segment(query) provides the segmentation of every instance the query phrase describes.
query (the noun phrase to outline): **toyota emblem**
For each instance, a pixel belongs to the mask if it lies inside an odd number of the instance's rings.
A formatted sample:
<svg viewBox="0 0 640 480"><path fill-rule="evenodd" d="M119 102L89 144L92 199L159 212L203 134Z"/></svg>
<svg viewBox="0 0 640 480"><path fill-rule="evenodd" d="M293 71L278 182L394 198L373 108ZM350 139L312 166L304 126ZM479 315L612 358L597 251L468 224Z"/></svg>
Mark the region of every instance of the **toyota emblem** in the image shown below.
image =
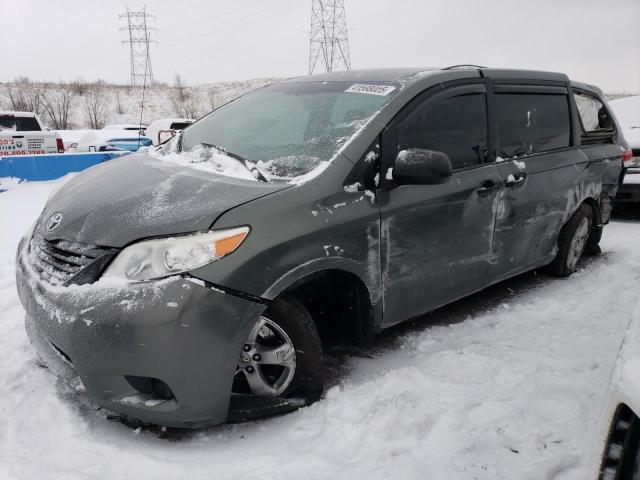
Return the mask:
<svg viewBox="0 0 640 480"><path fill-rule="evenodd" d="M46 224L46 229L49 233L53 231L58 227L61 222L63 217L61 213L57 212L59 213L54 213L48 220Z"/></svg>

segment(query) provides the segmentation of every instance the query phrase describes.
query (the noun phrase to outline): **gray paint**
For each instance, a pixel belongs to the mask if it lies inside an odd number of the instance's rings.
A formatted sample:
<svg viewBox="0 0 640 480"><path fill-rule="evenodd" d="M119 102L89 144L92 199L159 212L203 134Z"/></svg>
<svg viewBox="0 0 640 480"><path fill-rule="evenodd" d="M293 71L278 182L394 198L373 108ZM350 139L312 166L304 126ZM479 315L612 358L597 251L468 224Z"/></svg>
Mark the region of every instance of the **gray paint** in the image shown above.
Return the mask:
<svg viewBox="0 0 640 480"><path fill-rule="evenodd" d="M141 238L250 225L251 233L236 253L189 273L229 293L192 285L179 279L161 288L162 282L147 282L123 293L113 292L98 301L52 292L35 279L21 257L17 263L18 286L33 337L50 339L70 356L87 387L87 395L108 408L150 421L171 425L190 426L223 421L228 403L232 374L248 328L270 300L312 274L332 268L352 273L366 286L373 314L372 330L389 326L478 290L507 277L548 263L553 257L560 228L583 201L593 202L599 230L609 214L599 210L602 198L615 195L621 167L622 144L581 147L575 134L572 147L551 153L519 157L525 167L514 162L488 163L455 173L446 184L398 187L383 178L396 155L387 140L404 107L420 94L429 95L458 84L473 82L491 90L491 82L517 83L527 79L572 87L564 75L539 72L470 69L441 71L394 70L336 73L308 80L392 81L400 90L356 138L351 141L323 173L304 185L286 186L236 180L159 162L141 154L91 169L72 180L46 204L42 222L59 210L65 217L59 229L49 236L119 248ZM117 400L131 392L122 380L124 375L156 376L175 388L177 401L160 407L130 407ZM366 184L362 162L370 150L380 154L381 184L373 191L364 192L345 187L357 181ZM96 316L93 328L80 322L59 322L56 315L67 319L92 305ZM117 300L131 293L140 293L135 310L122 309ZM516 187L507 185L509 175L526 174L525 181ZM497 187L486 195L478 192L488 180ZM147 296L144 284L160 288L160 295ZM496 132L490 129L491 156L495 154ZM166 306L177 296L182 300L177 310ZM598 93L587 85L579 87Z"/></svg>

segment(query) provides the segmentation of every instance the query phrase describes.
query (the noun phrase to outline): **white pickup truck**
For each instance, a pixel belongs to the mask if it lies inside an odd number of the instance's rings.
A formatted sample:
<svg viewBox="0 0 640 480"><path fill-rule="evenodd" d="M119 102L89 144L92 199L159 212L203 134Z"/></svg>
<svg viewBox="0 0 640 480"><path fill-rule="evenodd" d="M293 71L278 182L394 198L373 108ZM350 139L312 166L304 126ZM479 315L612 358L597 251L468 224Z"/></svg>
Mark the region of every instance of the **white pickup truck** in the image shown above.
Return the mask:
<svg viewBox="0 0 640 480"><path fill-rule="evenodd" d="M64 145L61 137L55 132L47 129L36 114L30 112L10 111L0 111L0 156L25 155L57 153L64 153Z"/></svg>

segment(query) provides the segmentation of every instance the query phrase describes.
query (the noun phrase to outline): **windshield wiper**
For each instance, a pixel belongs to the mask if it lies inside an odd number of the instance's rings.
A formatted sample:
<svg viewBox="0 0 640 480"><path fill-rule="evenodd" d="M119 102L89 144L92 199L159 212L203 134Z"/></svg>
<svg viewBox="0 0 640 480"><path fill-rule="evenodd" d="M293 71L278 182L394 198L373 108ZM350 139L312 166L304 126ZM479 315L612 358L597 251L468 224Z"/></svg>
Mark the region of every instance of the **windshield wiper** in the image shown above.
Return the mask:
<svg viewBox="0 0 640 480"><path fill-rule="evenodd" d="M233 159L237 161L241 164L256 177L257 180L268 183L267 179L257 167L256 165L243 157L224 148L216 145L204 142L200 142L199 145L214 149Z"/></svg>
<svg viewBox="0 0 640 480"><path fill-rule="evenodd" d="M231 152L225 148L212 144L204 142L201 142L197 145L201 145L207 148L214 149L227 156L235 160L242 165L249 171L252 173L257 180L267 183L269 183L269 181L257 167L254 163L237 154ZM179 140L179 151L182 151L182 136Z"/></svg>

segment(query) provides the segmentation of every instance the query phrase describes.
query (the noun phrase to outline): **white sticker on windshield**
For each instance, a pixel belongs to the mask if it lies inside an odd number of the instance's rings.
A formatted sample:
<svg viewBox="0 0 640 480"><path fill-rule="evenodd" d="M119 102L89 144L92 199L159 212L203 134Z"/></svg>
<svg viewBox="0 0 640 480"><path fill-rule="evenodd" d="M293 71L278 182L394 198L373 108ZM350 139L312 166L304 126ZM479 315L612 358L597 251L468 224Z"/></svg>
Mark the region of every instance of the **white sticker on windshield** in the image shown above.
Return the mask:
<svg viewBox="0 0 640 480"><path fill-rule="evenodd" d="M396 87L387 85L365 84L354 84L344 91L347 93L355 93L375 95L381 96L385 96L389 94L394 91Z"/></svg>

